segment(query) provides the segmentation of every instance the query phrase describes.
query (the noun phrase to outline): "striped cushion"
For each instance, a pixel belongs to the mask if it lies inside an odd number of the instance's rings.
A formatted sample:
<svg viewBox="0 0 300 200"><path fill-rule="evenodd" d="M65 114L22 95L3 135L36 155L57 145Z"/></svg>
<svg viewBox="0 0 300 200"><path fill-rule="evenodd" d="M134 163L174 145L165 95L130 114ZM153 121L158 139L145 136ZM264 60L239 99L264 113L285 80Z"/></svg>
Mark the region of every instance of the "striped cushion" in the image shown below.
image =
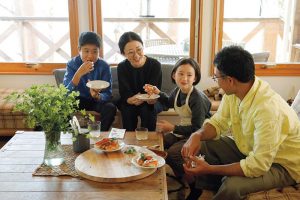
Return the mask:
<svg viewBox="0 0 300 200"><path fill-rule="evenodd" d="M6 135L4 136L14 135L15 131L20 130L31 130L26 127L25 122L25 117L26 117L23 113L19 112L13 112L14 104L4 99L6 97L10 94L15 91L17 92L21 92L24 90L22 89L18 89L0 88L0 135Z"/></svg>
<svg viewBox="0 0 300 200"><path fill-rule="evenodd" d="M290 186L279 189L280 188L272 189L267 191L263 191L255 193L248 194L246 200L299 200L300 198L300 184L295 185L297 186ZM214 194L214 192L213 191L205 190L204 191L201 196L198 200L211 200Z"/></svg>
<svg viewBox="0 0 300 200"><path fill-rule="evenodd" d="M299 200L300 198L300 188L299 190L300 185L298 184L299 185L286 187L279 189L271 189L271 190L254 193L251 194L247 196L247 200L269 200Z"/></svg>

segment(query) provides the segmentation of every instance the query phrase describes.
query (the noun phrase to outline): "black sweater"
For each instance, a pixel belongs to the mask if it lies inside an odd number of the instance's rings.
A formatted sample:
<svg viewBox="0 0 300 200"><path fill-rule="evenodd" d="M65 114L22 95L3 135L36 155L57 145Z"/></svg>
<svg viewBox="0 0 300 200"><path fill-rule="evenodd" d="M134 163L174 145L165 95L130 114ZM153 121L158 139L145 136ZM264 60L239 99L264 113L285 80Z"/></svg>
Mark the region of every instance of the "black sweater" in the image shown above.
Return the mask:
<svg viewBox="0 0 300 200"><path fill-rule="evenodd" d="M118 64L117 70L118 76L120 99L121 103L127 103L127 99L140 92L141 93L145 93L143 87L146 84L150 84L155 86L159 88L160 90L162 82L162 77L161 64L156 60L152 58L147 57L146 61L143 67L138 68L134 68L127 59Z"/></svg>

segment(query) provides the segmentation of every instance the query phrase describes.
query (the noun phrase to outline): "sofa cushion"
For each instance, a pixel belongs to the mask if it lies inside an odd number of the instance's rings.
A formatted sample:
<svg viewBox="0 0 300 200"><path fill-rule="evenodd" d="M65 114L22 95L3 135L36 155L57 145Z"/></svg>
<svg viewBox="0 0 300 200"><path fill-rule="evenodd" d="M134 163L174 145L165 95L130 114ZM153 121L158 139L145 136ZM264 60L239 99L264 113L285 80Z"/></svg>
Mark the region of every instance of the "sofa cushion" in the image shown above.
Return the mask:
<svg viewBox="0 0 300 200"><path fill-rule="evenodd" d="M119 92L118 79L117 72L117 68L118 67L114 66L112 68L111 66L112 82L112 102L116 105L120 98Z"/></svg>
<svg viewBox="0 0 300 200"><path fill-rule="evenodd" d="M14 104L15 103L10 102L5 99L7 96L13 92L22 92L25 90L21 89L5 88L0 88L0 110L1 116L5 115L9 115L9 116L14 115L18 115L22 114L19 112L13 112Z"/></svg>
<svg viewBox="0 0 300 200"><path fill-rule="evenodd" d="M161 90L167 93L169 93L175 88L175 84L173 82L172 84L171 76L171 72L173 68L173 65L167 64L162 64L162 86ZM120 97L119 94L118 78L117 73L117 68L118 67L115 66L111 67L112 81L112 100L115 104L119 99ZM66 71L65 67L60 69L55 69L53 72L57 85L62 84L63 82L64 75Z"/></svg>
<svg viewBox="0 0 300 200"><path fill-rule="evenodd" d="M13 112L14 104L4 99L6 97L13 92L21 92L25 90L21 89L5 88L0 88L0 135L9 136L14 135L14 133L18 130L33 130L31 129L26 127L25 122L26 115L25 115L21 112Z"/></svg>
<svg viewBox="0 0 300 200"><path fill-rule="evenodd" d="M172 90L176 87L176 84L173 83L171 77L171 73L173 69L174 65L168 64L162 64L161 68L162 70L162 84L161 91L166 92L164 93L170 94Z"/></svg>

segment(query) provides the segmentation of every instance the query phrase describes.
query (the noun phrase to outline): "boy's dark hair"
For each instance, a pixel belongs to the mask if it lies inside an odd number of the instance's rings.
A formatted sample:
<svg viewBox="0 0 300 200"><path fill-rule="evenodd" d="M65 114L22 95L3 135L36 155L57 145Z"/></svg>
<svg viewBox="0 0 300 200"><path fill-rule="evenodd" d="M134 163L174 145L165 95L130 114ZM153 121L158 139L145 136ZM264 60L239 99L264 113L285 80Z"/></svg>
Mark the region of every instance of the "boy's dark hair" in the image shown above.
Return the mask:
<svg viewBox="0 0 300 200"><path fill-rule="evenodd" d="M224 75L230 76L235 78L239 81L245 83L251 81L255 79L255 66L254 61L252 55L241 47L239 46L232 45L232 46L225 47L220 51L217 53L214 59L214 64L220 72Z"/></svg>
<svg viewBox="0 0 300 200"><path fill-rule="evenodd" d="M78 47L81 48L83 46L87 44L91 44L95 45L99 48L100 48L102 41L99 35L94 32L82 32L79 37L78 42Z"/></svg>
<svg viewBox="0 0 300 200"><path fill-rule="evenodd" d="M182 59L178 60L174 66L174 67L171 73L171 78L173 83L176 84L176 83L173 77L173 74L175 74L177 70L179 67L179 66L187 64L191 65L195 72L195 83L194 81L193 85L197 85L200 82L201 78L200 66L199 65L193 58L180 58Z"/></svg>
<svg viewBox="0 0 300 200"><path fill-rule="evenodd" d="M137 41L141 43L143 46L143 42L140 36L134 32L130 32L132 31L123 33L119 40L118 44L121 54L124 54L124 49L127 43L133 41Z"/></svg>

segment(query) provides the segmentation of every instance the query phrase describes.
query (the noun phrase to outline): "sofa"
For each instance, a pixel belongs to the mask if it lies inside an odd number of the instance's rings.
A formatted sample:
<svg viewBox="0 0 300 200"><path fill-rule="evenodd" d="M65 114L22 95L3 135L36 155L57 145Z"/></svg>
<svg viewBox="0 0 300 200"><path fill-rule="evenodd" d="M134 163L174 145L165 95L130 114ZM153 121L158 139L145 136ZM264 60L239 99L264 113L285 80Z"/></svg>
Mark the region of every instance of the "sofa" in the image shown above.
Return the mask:
<svg viewBox="0 0 300 200"><path fill-rule="evenodd" d="M173 65L169 64L162 64L162 84L161 91L163 91L169 94L176 86L172 81L171 78L171 74L173 67ZM117 72L117 67L111 67L112 79L112 100L115 104L118 101L119 97L119 90ZM163 111L158 114L158 120L162 120L162 119L170 121L176 124L179 122L179 118L177 114L175 113L174 109L170 109L167 111ZM57 85L61 84L66 70L65 68L61 68L63 69L57 69L53 71ZM112 125L114 127L122 127L121 118L120 112L118 110L115 121ZM216 101L212 98L210 98L212 103L211 113L217 112L216 111L219 105L220 101Z"/></svg>
<svg viewBox="0 0 300 200"><path fill-rule="evenodd" d="M10 136L14 135L17 130L33 130L26 127L25 122L25 117L26 117L23 113L19 112L13 112L14 103L8 103L4 98L14 91L21 92L24 90L22 89L0 88L0 136ZM162 64L162 72L163 76L162 83L162 91L169 93L174 89L175 85L171 80L171 72L173 68L173 65L167 64ZM113 82L112 83L112 93L113 97L112 101L115 102L117 101L119 97L117 71L117 67L112 67L111 69ZM160 112L158 116L158 120L164 119L170 121L174 123L179 123L179 117L172 108L167 111ZM64 67L60 69L55 69L53 72L57 85L61 84L66 70ZM120 111L119 113L118 111L115 120L112 126L120 128L122 127ZM212 98L212 107L211 112L214 113L217 109L220 101L214 101ZM96 113L93 114L97 115Z"/></svg>

